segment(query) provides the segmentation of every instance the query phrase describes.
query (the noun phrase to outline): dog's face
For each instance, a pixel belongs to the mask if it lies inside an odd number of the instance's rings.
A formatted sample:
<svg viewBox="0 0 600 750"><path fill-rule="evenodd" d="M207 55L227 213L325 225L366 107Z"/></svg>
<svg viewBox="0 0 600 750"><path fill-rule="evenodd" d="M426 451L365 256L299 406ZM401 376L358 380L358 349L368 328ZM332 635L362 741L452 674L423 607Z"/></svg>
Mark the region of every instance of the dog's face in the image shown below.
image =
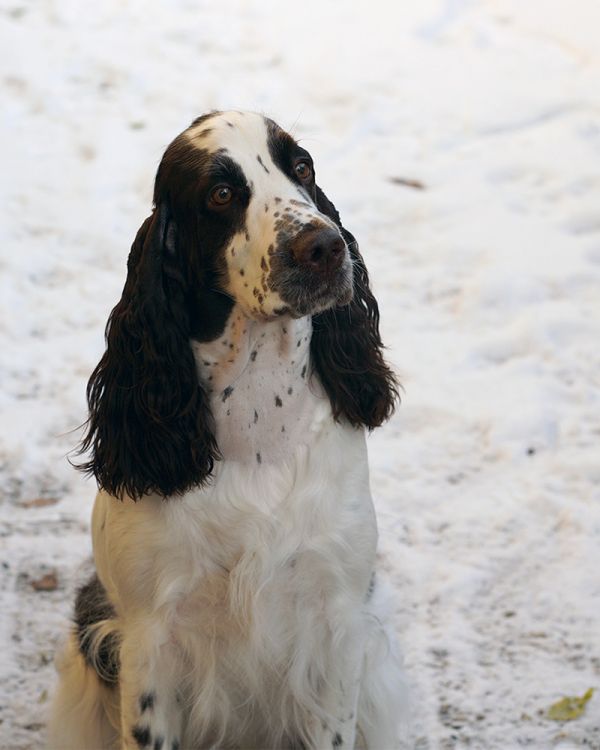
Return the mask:
<svg viewBox="0 0 600 750"><path fill-rule="evenodd" d="M352 297L352 268L348 247L335 221L320 210L319 201L327 211L328 201L316 186L314 165L309 153L271 120L254 113L227 112L205 115L197 120L173 141L166 151L158 171L155 199L157 205L166 200L178 231L188 234L185 243L177 243L178 249L194 256L187 260L200 270L204 284L234 299L250 317L263 320L286 314L296 317L317 313L332 306L347 304ZM184 228L194 227L191 233Z"/></svg>

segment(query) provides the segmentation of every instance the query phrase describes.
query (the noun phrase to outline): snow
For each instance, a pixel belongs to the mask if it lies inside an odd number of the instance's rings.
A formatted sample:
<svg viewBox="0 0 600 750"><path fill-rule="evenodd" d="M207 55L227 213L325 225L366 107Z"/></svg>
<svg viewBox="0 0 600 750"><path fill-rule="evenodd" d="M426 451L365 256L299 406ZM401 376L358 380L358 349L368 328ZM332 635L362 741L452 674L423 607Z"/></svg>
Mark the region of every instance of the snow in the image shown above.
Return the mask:
<svg viewBox="0 0 600 750"><path fill-rule="evenodd" d="M66 461L85 416L84 385L103 348L103 325L122 288L129 245L149 209L153 176L163 149L196 115L213 108L246 108L266 112L301 139L317 161L318 178L362 246L382 310L382 331L404 387L402 404L393 420L370 438L372 484L380 521L380 561L395 587L398 631L413 696L410 747L425 750L468 747L484 750L600 748L600 696L594 695L581 719L562 725L544 718L550 703L600 685L600 51L600 7L595 0L421 0L414 2L307 0L300 6L265 0L79 3L71 0L15 0L0 9L3 117L0 123L2 236L0 288L0 494L0 748L39 748L53 676L52 656L68 623L72 593L90 551L89 520L94 490ZM32 585L51 570L58 574L57 590L36 591ZM424 190L397 184L394 179L419 180Z"/></svg>

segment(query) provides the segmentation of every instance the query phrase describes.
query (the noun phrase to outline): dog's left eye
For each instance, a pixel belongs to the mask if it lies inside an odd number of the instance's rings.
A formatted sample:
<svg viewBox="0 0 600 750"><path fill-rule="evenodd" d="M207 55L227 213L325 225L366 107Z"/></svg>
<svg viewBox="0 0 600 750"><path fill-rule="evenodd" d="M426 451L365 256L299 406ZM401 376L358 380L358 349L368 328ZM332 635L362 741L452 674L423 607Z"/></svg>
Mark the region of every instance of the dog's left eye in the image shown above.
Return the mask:
<svg viewBox="0 0 600 750"><path fill-rule="evenodd" d="M212 190L210 194L210 203L215 206L219 207L228 205L231 201L233 197L233 192L232 188L226 185L219 185Z"/></svg>
<svg viewBox="0 0 600 750"><path fill-rule="evenodd" d="M308 161L304 160L300 160L294 165L294 170L296 175L301 181L305 182L312 178L313 173L312 166Z"/></svg>

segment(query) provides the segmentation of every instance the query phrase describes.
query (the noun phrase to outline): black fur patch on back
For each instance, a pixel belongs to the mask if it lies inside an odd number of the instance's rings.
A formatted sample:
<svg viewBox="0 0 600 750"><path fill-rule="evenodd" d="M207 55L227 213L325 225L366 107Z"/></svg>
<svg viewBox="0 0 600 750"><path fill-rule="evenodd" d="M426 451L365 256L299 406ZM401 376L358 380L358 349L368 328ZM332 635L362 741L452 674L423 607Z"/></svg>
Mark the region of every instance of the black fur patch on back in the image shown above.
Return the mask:
<svg viewBox="0 0 600 750"><path fill-rule="evenodd" d="M89 628L100 621L115 618L115 611L108 599L106 592L96 573L94 573L90 580L78 590L75 601L75 610L74 614L75 630L80 651L88 665L95 670L102 681L110 685L118 682L119 666L119 637L114 633L108 634L102 640L96 651L95 660L92 656L92 648L93 640L90 636Z"/></svg>

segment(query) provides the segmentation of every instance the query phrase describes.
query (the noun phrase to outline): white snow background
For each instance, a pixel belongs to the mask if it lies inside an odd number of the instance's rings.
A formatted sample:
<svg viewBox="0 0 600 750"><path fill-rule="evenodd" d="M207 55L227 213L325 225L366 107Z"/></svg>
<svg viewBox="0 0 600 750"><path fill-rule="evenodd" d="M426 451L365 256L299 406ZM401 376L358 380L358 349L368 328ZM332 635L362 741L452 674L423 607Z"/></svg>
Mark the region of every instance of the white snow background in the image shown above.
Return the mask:
<svg viewBox="0 0 600 750"><path fill-rule="evenodd" d="M380 523L380 562L394 583L398 630L412 692L411 747L418 749L600 748L600 693L593 697L582 717L565 725L547 720L545 710L556 700L600 685L600 4L597 0L474 0L266 1L2 0L0 6L1 162L0 406L0 748L41 748L52 681L54 649L66 630L81 565L90 554L89 519L95 490L65 460L86 415L84 386L103 349L103 326L123 287L127 254L137 228L150 211L152 180L165 145L197 115L216 107L264 111L294 133L315 157L319 181L362 246L381 308L383 335L405 390L396 416L369 439L372 485Z"/></svg>

